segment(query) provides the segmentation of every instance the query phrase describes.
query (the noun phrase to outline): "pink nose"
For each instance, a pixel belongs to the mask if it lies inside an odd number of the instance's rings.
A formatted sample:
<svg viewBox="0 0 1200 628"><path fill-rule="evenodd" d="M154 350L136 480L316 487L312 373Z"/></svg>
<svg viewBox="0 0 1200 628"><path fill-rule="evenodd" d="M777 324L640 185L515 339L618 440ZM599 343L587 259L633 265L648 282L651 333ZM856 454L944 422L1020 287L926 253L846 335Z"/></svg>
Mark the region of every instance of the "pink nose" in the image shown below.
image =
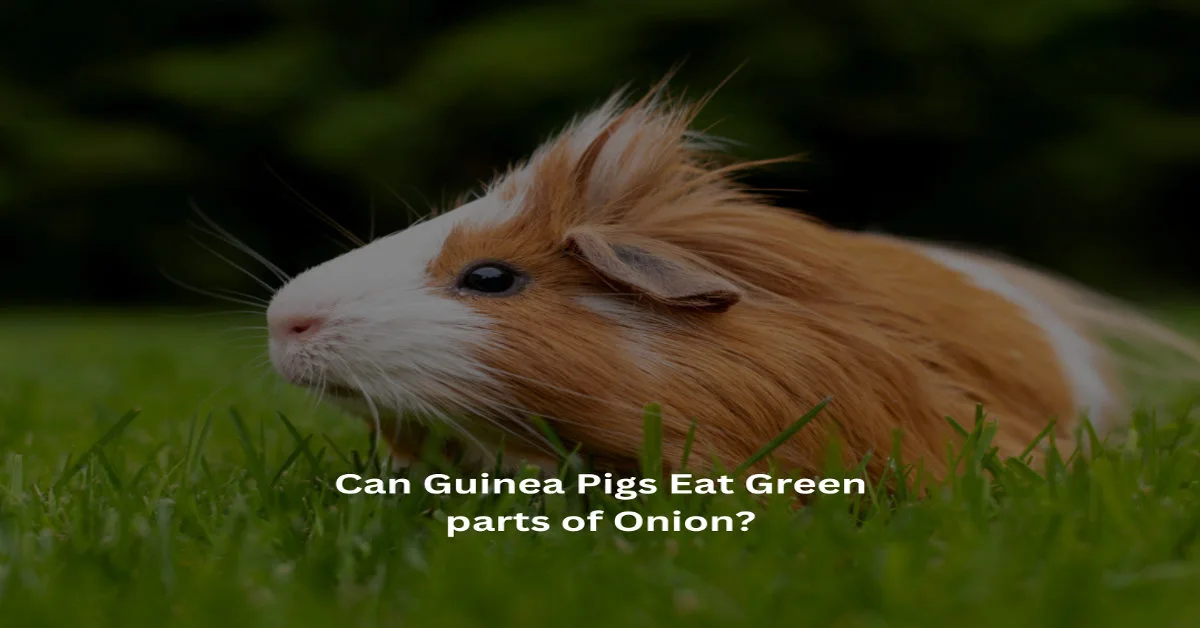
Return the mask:
<svg viewBox="0 0 1200 628"><path fill-rule="evenodd" d="M288 316L269 322L270 334L276 338L285 339L297 339L310 336L322 326L323 321L320 317L312 316Z"/></svg>

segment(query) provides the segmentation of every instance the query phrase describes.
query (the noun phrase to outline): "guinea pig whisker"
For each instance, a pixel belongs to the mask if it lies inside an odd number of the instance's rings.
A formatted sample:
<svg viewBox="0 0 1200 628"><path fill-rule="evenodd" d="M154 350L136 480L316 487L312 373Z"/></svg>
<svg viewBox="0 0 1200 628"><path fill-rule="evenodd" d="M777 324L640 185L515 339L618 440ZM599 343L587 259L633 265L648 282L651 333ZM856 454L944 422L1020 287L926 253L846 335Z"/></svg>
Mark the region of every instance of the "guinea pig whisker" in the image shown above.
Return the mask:
<svg viewBox="0 0 1200 628"><path fill-rule="evenodd" d="M449 412L442 411L436 411L435 416L442 421L452 429L474 444L480 451L486 454L491 452L490 448L485 445L482 441L459 423L453 419Z"/></svg>
<svg viewBox="0 0 1200 628"><path fill-rule="evenodd" d="M467 413L484 421L490 425L525 442L538 449L542 450L542 453L555 454L554 450L547 438L523 422L518 421L512 422L528 431L539 440L533 440L528 437L517 432L504 422L496 419L486 412L481 412L478 408L474 408L458 402ZM507 407L490 399L484 400L480 399L479 403L484 406L494 406ZM473 396L468 394L463 397Z"/></svg>
<svg viewBox="0 0 1200 628"><path fill-rule="evenodd" d="M543 434L532 426L522 421L515 423L520 427L537 438L536 442L527 440L541 449L543 453L547 453L556 457L558 453L553 446L553 443Z"/></svg>
<svg viewBox="0 0 1200 628"><path fill-rule="evenodd" d="M214 220L202 211L194 200L189 201L190 208L208 225L207 229L196 225L197 229L222 240L241 251L262 265L282 282L290 281L291 277L279 267L254 250L223 228Z"/></svg>
<svg viewBox="0 0 1200 628"><path fill-rule="evenodd" d="M554 457L558 457L559 453L550 440L538 430L529 424L527 420L515 420L512 422L519 426L539 439L540 445L544 452L549 454ZM578 424L582 423L562 419L510 406L510 409L514 412L519 412L523 414L525 418L535 415L561 423Z"/></svg>
<svg viewBox="0 0 1200 628"><path fill-rule="evenodd" d="M382 423L380 413L374 401L358 378L351 374L350 376L357 388L362 392L364 400L369 410L374 423L376 434L382 434ZM378 453L379 440L376 438L375 443L376 451L372 452L373 455Z"/></svg>
<svg viewBox="0 0 1200 628"><path fill-rule="evenodd" d="M420 400L416 400L409 403L414 411L408 416L419 424L427 426L431 424L437 416L438 412L428 404ZM396 421L393 426L393 439L398 438L400 429L402 425L402 421ZM393 394L393 404L398 408L402 406L401 400L398 394Z"/></svg>
<svg viewBox="0 0 1200 628"><path fill-rule="evenodd" d="M332 228L350 241L353 245L358 247L365 246L365 242L351 231L340 224L303 195L294 187L284 180L280 174L267 164L268 170L272 176L301 202L307 211Z"/></svg>
<svg viewBox="0 0 1200 628"><path fill-rule="evenodd" d="M439 396L452 406L453 413L444 408L437 408L419 399L409 399L402 404L398 394L394 396L393 402L398 409L403 405L411 407L416 406L418 418L426 420L432 418L446 425L461 439L474 444L482 452L489 455L494 453L478 436L455 418L456 413L479 420L496 429L528 443L539 450L545 449L547 453L553 454L553 449L546 449L546 445L532 440L493 418L488 412L480 410L494 404L493 399L483 397L478 391L465 388L457 389L444 381L441 386L447 389L440 392ZM371 365L379 369L380 373L386 375L382 368L372 360ZM400 427L397 422L394 426L393 438ZM536 432L534 436L545 438Z"/></svg>
<svg viewBox="0 0 1200 628"><path fill-rule="evenodd" d="M380 178L379 182L394 198L405 206L407 218L410 221L409 228L426 220L432 215L432 211L425 214L422 214L416 210L412 203L405 198L389 184Z"/></svg>
<svg viewBox="0 0 1200 628"><path fill-rule="evenodd" d="M259 369L259 376L257 381L261 383L262 379L271 372L269 369L263 369L263 361L265 357L269 362L269 358L263 354L260 354L246 359L241 365L234 369L225 383L219 385L196 402L195 407L197 411L219 393L227 389L238 381L243 381L243 375L246 370L251 368L255 368Z"/></svg>
<svg viewBox="0 0 1200 628"><path fill-rule="evenodd" d="M534 411L516 406L493 401L487 403L517 413L521 414L526 418L530 416L537 416L557 422L566 424L579 425L591 425L584 422L561 418L541 412ZM525 425L525 421L515 421L516 423Z"/></svg>
<svg viewBox="0 0 1200 628"><path fill-rule="evenodd" d="M190 285L175 278L170 275L163 270L159 272L169 281L185 289L201 295L229 302L252 307L262 307L264 312L268 303L252 295L246 295L235 291L223 290L222 291L210 290Z"/></svg>
<svg viewBox="0 0 1200 628"><path fill-rule="evenodd" d="M493 367L485 367L485 369L494 371L502 375L524 380L547 388L593 401L609 407L617 411L629 412L633 415L640 417L644 411L644 407L633 404L622 404L564 388L532 378L524 377ZM527 415L535 415L550 420L566 424L580 425L595 429L595 424L566 419L513 406L508 406L511 410L525 413ZM729 433L726 429L717 427L708 428L715 433ZM487 402L503 408L504 404L490 400Z"/></svg>
<svg viewBox="0 0 1200 628"><path fill-rule="evenodd" d="M480 365L485 371L489 371L499 375L525 381L542 387L599 403L616 409L627 410L638 413L642 413L642 408L633 404L624 404L585 393L569 389L538 379L519 375L503 369L486 365Z"/></svg>
<svg viewBox="0 0 1200 628"><path fill-rule="evenodd" d="M528 415L533 413L520 408L497 403L493 398L482 395L478 390L457 386L445 381L426 383L421 395L393 389L384 394L384 403L389 403L398 412L403 408L409 408L416 419L422 422L434 420L448 427L457 439L473 445L486 454L495 453L474 431L464 424L459 417L475 419L498 431L526 443L540 452L551 455L555 453L551 443L531 426L521 421L498 421L489 408L501 407ZM317 403L322 399L332 375L339 379L352 383L362 396L370 412L370 417L377 431L382 433L382 424L377 395L370 392L361 377L363 367L376 371L381 381L393 381L378 359L361 355L353 368L341 354L322 355L322 360L333 364L334 370L322 369L310 391L316 390ZM437 407L422 398L432 394L451 407ZM402 421L395 421L392 427L392 441L398 437ZM530 433L524 435L514 427Z"/></svg>
<svg viewBox="0 0 1200 628"><path fill-rule="evenodd" d="M327 385L327 377L323 372L318 376L317 389L317 393L314 406L314 410L319 407L325 396Z"/></svg>
<svg viewBox="0 0 1200 628"><path fill-rule="evenodd" d="M365 361L367 365L373 367L378 373L383 381L388 381L390 378L387 372L381 364L377 360L371 359L364 351L360 358ZM340 356L332 356L340 362L343 369L347 372L351 372L352 370L348 362ZM399 399L397 398L392 400L396 406L399 407Z"/></svg>
<svg viewBox="0 0 1200 628"><path fill-rule="evenodd" d="M241 338L239 339L226 339L230 341L228 345L232 348L240 350L247 349L252 349L261 345L260 339L256 338ZM233 340L240 340L243 342L233 342Z"/></svg>
<svg viewBox="0 0 1200 628"><path fill-rule="evenodd" d="M271 365L270 359L268 355L263 355L253 360L252 367L258 370L258 376L254 382L254 386L261 386L266 378L272 376L275 372ZM277 378L272 380L273 387L277 390L282 382Z"/></svg>
<svg viewBox="0 0 1200 628"><path fill-rule="evenodd" d="M266 308L269 304L269 302L251 294L227 289L222 289L221 292L228 295L238 297L262 306L263 308L262 312L265 313Z"/></svg>
<svg viewBox="0 0 1200 628"><path fill-rule="evenodd" d="M367 238L366 242L371 242L375 240L376 224L376 218L377 210L374 193L372 193L369 204L369 208L368 215L369 221Z"/></svg>
<svg viewBox="0 0 1200 628"><path fill-rule="evenodd" d="M249 315L260 316L264 315L264 310L226 310L206 312L162 312L157 315L170 318L175 317L188 319L220 317L229 317Z"/></svg>
<svg viewBox="0 0 1200 628"><path fill-rule="evenodd" d="M259 329L230 327L232 328L226 328L213 332L215 336L222 340L247 340L256 339L261 346L265 330Z"/></svg>
<svg viewBox="0 0 1200 628"><path fill-rule="evenodd" d="M277 290L250 271L236 262L207 245L197 238L189 236L192 241L211 254L251 279L266 290L269 294L273 295Z"/></svg>
<svg viewBox="0 0 1200 628"><path fill-rule="evenodd" d="M222 339L228 341L253 341L255 347L261 347L266 331L259 329L228 329L218 332L218 336Z"/></svg>
<svg viewBox="0 0 1200 628"><path fill-rule="evenodd" d="M271 369L270 358L266 356L262 356L253 359L252 366L255 368L259 369L259 375L255 385L261 384L263 379L270 374L273 373L273 369Z"/></svg>

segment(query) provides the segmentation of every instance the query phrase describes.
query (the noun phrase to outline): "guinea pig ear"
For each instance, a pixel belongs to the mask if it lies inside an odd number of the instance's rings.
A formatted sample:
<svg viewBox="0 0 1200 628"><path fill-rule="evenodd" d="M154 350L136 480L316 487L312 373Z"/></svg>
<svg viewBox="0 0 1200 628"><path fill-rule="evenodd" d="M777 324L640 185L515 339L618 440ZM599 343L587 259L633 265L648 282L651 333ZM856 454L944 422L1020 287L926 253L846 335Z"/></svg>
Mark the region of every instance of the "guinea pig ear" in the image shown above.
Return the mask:
<svg viewBox="0 0 1200 628"><path fill-rule="evenodd" d="M609 282L638 292L666 305L715 312L725 311L741 299L743 293L736 285L690 260L678 247L654 240L634 238L590 228L576 228L567 233L567 249Z"/></svg>

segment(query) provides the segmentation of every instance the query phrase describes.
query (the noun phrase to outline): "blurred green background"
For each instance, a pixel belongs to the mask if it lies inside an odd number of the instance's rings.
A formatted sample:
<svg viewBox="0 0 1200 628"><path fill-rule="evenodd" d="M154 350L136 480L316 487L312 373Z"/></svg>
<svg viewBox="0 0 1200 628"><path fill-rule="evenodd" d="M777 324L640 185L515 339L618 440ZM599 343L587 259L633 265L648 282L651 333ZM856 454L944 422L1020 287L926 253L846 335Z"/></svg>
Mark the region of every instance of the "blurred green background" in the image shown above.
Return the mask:
<svg viewBox="0 0 1200 628"><path fill-rule="evenodd" d="M160 270L203 287L256 291L253 283L195 243L188 200L291 273L339 252L332 230L310 216L288 186L360 235L400 229L415 212L443 205L525 153L623 83L641 90L683 61L674 89L702 95L740 66L698 122L740 143L735 152L747 159L805 152L809 162L767 169L749 180L759 186L800 190L780 194L782 202L845 228L874 229L988 246L1122 293L1200 288L1193 222L1200 159L1200 4L1192 0L1018 0L990 3L943 0L823 2L772 0L594 0L576 3L264 0L124 0L109 2L6 0L0 4L0 197L0 301L6 304L124 304L210 302L164 280Z"/></svg>

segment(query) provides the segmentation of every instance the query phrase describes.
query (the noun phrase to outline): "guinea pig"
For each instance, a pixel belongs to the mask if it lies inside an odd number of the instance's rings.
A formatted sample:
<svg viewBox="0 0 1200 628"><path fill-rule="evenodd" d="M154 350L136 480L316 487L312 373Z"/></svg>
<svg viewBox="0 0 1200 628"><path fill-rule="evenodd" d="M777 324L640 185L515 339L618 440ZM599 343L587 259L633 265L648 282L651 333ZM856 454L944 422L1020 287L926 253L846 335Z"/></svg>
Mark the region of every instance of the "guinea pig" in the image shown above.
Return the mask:
<svg viewBox="0 0 1200 628"><path fill-rule="evenodd" d="M737 181L738 174L760 163L731 161L716 140L689 129L700 105L671 99L657 89L632 104L617 95L558 134L458 207L361 246L297 275L274 294L267 311L270 356L275 367L291 383L316 390L367 419L386 438L398 460L415 455L426 426L436 421L452 428L466 457L486 464L500 450L504 460L554 465L554 452L529 417L544 417L563 442L615 470L636 470L642 443L642 408L651 401L661 406L664 466L674 469L694 423L693 466L734 468L823 399L831 398L823 413L770 454L778 470L815 474L823 470L830 438L838 438L847 461L870 456L867 471L879 473L899 428L901 455L938 476L947 473L946 446L958 436L946 417L970 427L979 405L998 426L994 444L1004 456L1019 455L1053 421L1060 444L1069 441L1073 423L1084 416L1103 434L1129 418L1130 397L1119 382L1120 358L1102 339L1150 340L1200 361L1198 344L1122 305L1048 274L985 255L898 237L833 229L793 210L781 208Z"/></svg>

